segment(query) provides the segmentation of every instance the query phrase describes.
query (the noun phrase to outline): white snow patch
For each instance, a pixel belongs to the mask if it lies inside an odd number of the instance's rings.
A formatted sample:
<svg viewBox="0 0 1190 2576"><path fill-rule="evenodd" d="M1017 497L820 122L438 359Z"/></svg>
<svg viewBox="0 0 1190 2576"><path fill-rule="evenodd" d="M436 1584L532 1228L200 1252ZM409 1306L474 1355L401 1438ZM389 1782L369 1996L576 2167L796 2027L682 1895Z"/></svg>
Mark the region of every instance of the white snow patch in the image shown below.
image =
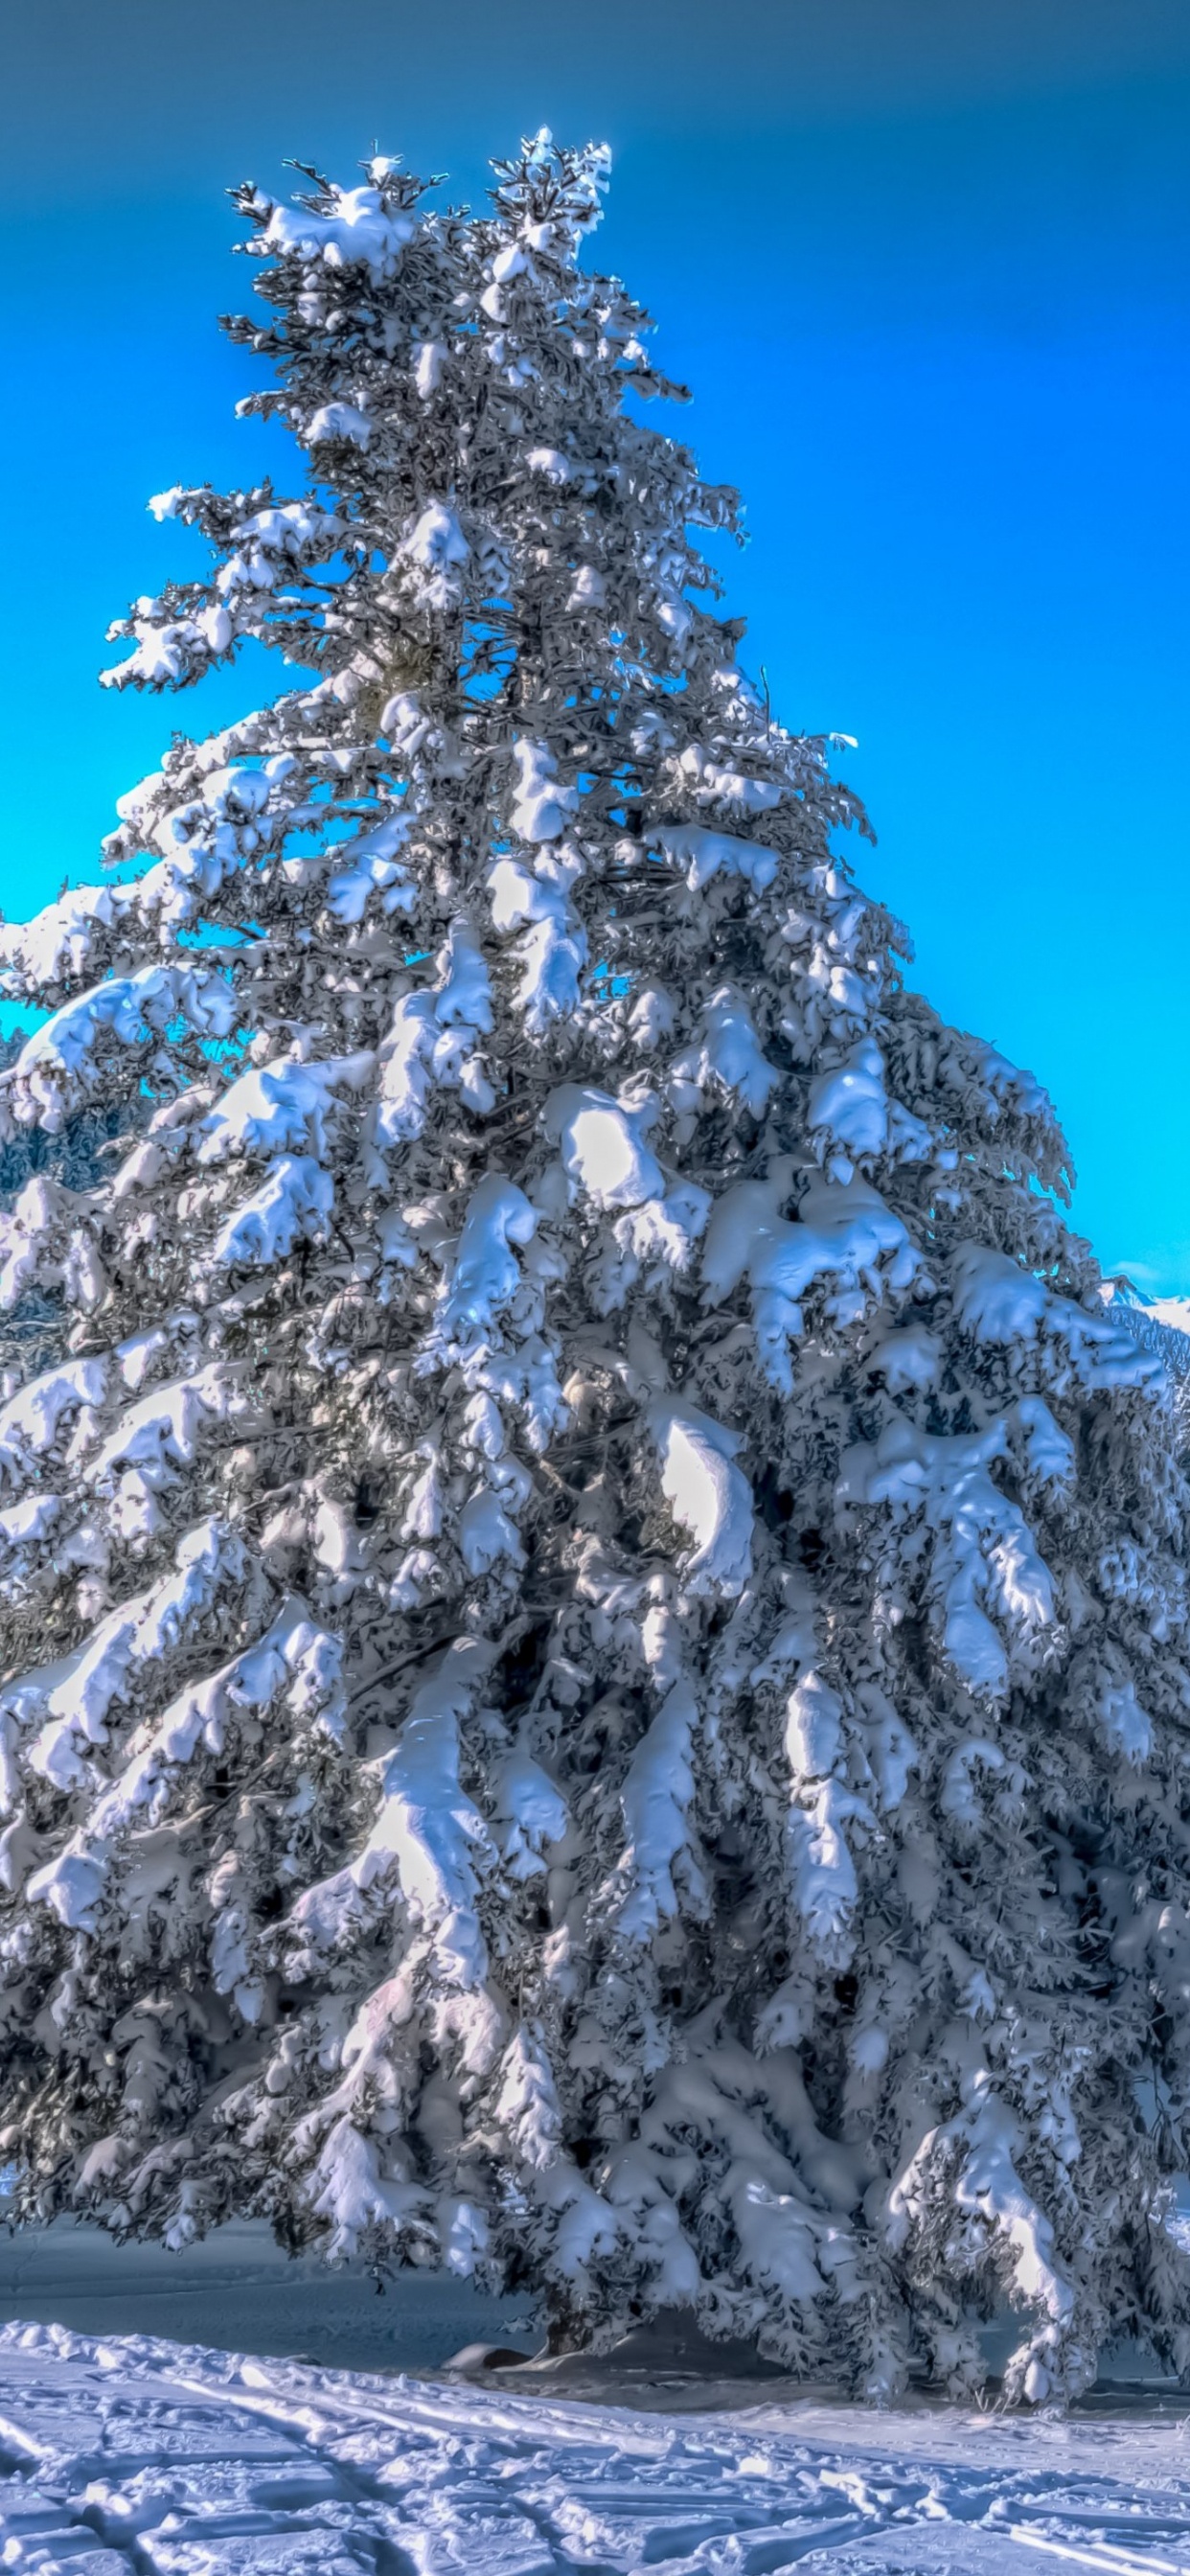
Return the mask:
<svg viewBox="0 0 1190 2576"><path fill-rule="evenodd" d="M644 1944L679 1911L678 1885L683 1887L693 1913L705 1911L705 1893L701 1874L689 1843L688 1812L695 1786L691 1760L699 1712L688 1680L678 1677L632 1755L621 1793L627 1840L616 1870L616 1918L624 1938Z"/></svg>
<svg viewBox="0 0 1190 2576"><path fill-rule="evenodd" d="M699 1091L716 1082L724 1091L737 1093L753 1116L759 1117L780 1077L763 1054L746 1001L734 987L724 986L713 994L705 1010L698 1040L675 1059L672 1070L679 1086L689 1082ZM684 1105L680 1091L676 1095L679 1107Z"/></svg>
<svg viewBox="0 0 1190 2576"><path fill-rule="evenodd" d="M311 446L334 439L342 439L366 451L371 439L372 423L365 411L357 405L339 400L320 407L311 415L302 432L304 443Z"/></svg>
<svg viewBox="0 0 1190 2576"><path fill-rule="evenodd" d="M766 845L694 824L660 825L652 843L674 865L682 870L691 891L698 891L720 872L741 877L760 894L772 884L780 863L780 853Z"/></svg>
<svg viewBox="0 0 1190 2576"><path fill-rule="evenodd" d="M579 997L579 978L588 954L587 939L570 893L582 870L582 860L566 845L557 850L540 847L531 867L507 854L496 860L487 878L494 928L501 934L520 932L514 948L523 968L523 979L516 996L530 1036L540 1036L550 1022L573 1013Z"/></svg>
<svg viewBox="0 0 1190 2576"><path fill-rule="evenodd" d="M751 1484L734 1462L744 1439L679 1398L660 1398L649 1407L650 1428L660 1456L662 1489L677 1523L691 1534L693 1545L682 1570L687 1591L734 1596L741 1592L751 1572L754 1517Z"/></svg>
<svg viewBox="0 0 1190 2576"><path fill-rule="evenodd" d="M442 502L430 502L409 527L399 551L420 576L420 592L431 606L444 609L460 597L459 572L469 559L471 550L455 512Z"/></svg>
<svg viewBox="0 0 1190 2576"><path fill-rule="evenodd" d="M410 211L386 209L378 186L367 185L345 190L330 186L328 212L321 214L304 207L278 204L258 195L257 202L261 212L268 210L268 220L261 233L248 245L256 256L294 256L307 263L322 261L329 269L366 265L377 278L391 276L401 252L416 231L416 218Z"/></svg>
<svg viewBox="0 0 1190 2576"><path fill-rule="evenodd" d="M719 1305L747 1277L752 1287L755 1328L765 1371L784 1394L793 1391L789 1345L803 1330L802 1298L812 1286L831 1284L823 1305L828 1319L843 1327L858 1320L870 1301L910 1287L919 1261L904 1224L874 1188L855 1177L846 1183L818 1180L804 1193L794 1221L780 1215L785 1190L781 1176L769 1180L739 1182L715 1202L706 1231L702 1262L707 1305Z"/></svg>
<svg viewBox="0 0 1190 2576"><path fill-rule="evenodd" d="M627 1107L609 1095L589 1087L567 1083L549 1096L543 1121L547 1135L560 1146L563 1164L570 1180L600 1209L616 1211L661 1198L666 1184L661 1166L643 1140L655 1112L654 1103Z"/></svg>
<svg viewBox="0 0 1190 2576"><path fill-rule="evenodd" d="M353 1057L306 1062L283 1056L249 1070L231 1084L199 1126L198 1160L204 1164L221 1162L232 1154L272 1156L281 1153L311 1154L321 1162L327 1155L329 1119L338 1089L359 1090L374 1067L375 1055L365 1052Z"/></svg>
<svg viewBox="0 0 1190 2576"><path fill-rule="evenodd" d="M442 1979L450 1985L471 1988L482 1984L487 1972L487 1953L476 1908L481 1871L495 1864L495 1847L481 1814L459 1785L459 1726L489 1665L491 1654L465 1640L451 1649L415 1694L399 1742L384 1771L381 1804L368 1841L350 1873L361 1890L395 1872L412 1925L432 1938Z"/></svg>
<svg viewBox="0 0 1190 2576"><path fill-rule="evenodd" d="M0 1097L19 1124L38 1125L53 1134L61 1127L69 1110L86 1098L98 1078L96 1048L104 1032L126 1046L144 1044L151 1034L160 1034L179 1016L204 1037L227 1038L236 1020L236 998L229 984L215 972L172 966L148 966L125 977L112 978L63 1006L32 1036L0 1079Z"/></svg>
<svg viewBox="0 0 1190 2576"><path fill-rule="evenodd" d="M225 1221L214 1240L213 1257L217 1263L228 1266L269 1267L288 1254L299 1240L321 1241L325 1236L334 1201L334 1185L330 1174L310 1155L285 1155L270 1163L265 1180Z"/></svg>
<svg viewBox="0 0 1190 2576"><path fill-rule="evenodd" d="M989 1471L995 1460L1013 1455L1013 1433L1021 1436L1028 1462L1037 1420L1014 1409L978 1434L928 1436L903 1416L888 1424L875 1442L856 1444L844 1454L837 1489L839 1506L882 1507L906 1537L906 1567L927 1562L926 1595L938 1619L946 1655L960 1677L974 1691L998 1701L1006 1692L1015 1659L1028 1670L1030 1646L1055 1618L1053 1581L1019 1507L999 1489ZM934 1535L931 1555L923 1561L919 1534L922 1528ZM1065 1451L1043 1453L1050 1469L1067 1464ZM1050 1419L1056 1442L1064 1439Z"/></svg>
<svg viewBox="0 0 1190 2576"><path fill-rule="evenodd" d="M510 820L513 831L530 843L547 843L560 837L579 802L576 788L558 783L556 760L547 745L522 736L515 744L514 753L517 771L515 796Z"/></svg>

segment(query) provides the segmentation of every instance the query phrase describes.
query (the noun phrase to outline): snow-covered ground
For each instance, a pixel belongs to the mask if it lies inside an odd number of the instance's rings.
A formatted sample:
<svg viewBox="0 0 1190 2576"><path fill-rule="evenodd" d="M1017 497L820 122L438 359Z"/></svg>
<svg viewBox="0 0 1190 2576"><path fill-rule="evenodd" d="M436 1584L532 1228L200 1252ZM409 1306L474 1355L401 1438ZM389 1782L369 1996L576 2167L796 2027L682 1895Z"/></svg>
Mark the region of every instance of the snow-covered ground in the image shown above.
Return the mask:
<svg viewBox="0 0 1190 2576"><path fill-rule="evenodd" d="M1062 2563L1122 2576L1185 2576L1190 2567L1190 2446L1180 2413L1027 2420L921 2407L888 2414L783 2399L784 2385L739 2409L662 2411L657 2386L630 2405L588 2404L486 2386L332 2371L292 2362L251 2359L136 2335L104 2342L54 2325L7 2325L0 2338L0 2565L54 2576L278 2576L554 2576L554 2571L657 2571L657 2576L774 2576L793 2566L896 2576L969 2576Z"/></svg>
<svg viewBox="0 0 1190 2576"><path fill-rule="evenodd" d="M229 2223L174 2254L155 2240L120 2244L97 2227L59 2220L45 2229L0 2230L0 2322L53 2322L101 2339L129 2333L270 2356L299 2356L329 2368L362 2371L439 2368L459 2348L480 2340L533 2351L542 2339L529 2322L528 2302L484 2297L471 2283L441 2271L403 2271L390 2280L384 2296L362 2263L330 2267L315 2255L289 2259L262 2222Z"/></svg>

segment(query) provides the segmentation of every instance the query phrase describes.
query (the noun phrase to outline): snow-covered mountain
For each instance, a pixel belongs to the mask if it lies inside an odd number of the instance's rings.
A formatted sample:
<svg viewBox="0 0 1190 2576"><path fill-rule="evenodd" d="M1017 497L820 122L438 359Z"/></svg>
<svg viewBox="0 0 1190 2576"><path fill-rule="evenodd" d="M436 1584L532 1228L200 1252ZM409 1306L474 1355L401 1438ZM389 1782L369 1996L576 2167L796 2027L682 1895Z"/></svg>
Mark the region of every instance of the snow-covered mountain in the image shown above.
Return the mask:
<svg viewBox="0 0 1190 2576"><path fill-rule="evenodd" d="M1125 1273L1105 1283L1105 1295L1114 1321L1121 1323L1142 1347L1157 1354L1178 1386L1190 1384L1190 1296L1147 1299Z"/></svg>

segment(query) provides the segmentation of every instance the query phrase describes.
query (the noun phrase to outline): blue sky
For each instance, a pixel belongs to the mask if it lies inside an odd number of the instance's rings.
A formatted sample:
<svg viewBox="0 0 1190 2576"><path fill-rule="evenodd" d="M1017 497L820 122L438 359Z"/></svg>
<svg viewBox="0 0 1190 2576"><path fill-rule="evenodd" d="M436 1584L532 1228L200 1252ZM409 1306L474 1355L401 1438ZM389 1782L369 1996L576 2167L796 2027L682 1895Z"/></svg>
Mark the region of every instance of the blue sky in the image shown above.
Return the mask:
<svg viewBox="0 0 1190 2576"><path fill-rule="evenodd" d="M917 979L940 1009L1036 1069L1057 1099L1081 1174L1075 1216L1103 1256L1155 1290L1190 1290L1190 870L1187 853L1190 374L1190 8L1175 0L613 0L587 14L532 0L442 7L360 0L343 17L308 0L265 14L225 0L41 0L5 38L0 293L8 390L0 405L7 614L0 629L5 813L0 902L17 916L93 870L115 796L155 761L173 723L204 732L250 698L249 681L223 677L180 701L115 701L94 686L107 620L164 576L175 539L143 516L146 495L175 480L241 481L260 469L259 433L230 418L244 362L221 345L213 316L249 292L222 189L247 174L278 188L290 152L346 176L375 139L475 199L486 157L542 123L611 140L617 173L600 251L659 314L661 356L697 396L677 422L710 471L742 486L752 543L730 566L731 591L785 720L860 737L847 771L866 797L880 838L860 871L914 932Z"/></svg>

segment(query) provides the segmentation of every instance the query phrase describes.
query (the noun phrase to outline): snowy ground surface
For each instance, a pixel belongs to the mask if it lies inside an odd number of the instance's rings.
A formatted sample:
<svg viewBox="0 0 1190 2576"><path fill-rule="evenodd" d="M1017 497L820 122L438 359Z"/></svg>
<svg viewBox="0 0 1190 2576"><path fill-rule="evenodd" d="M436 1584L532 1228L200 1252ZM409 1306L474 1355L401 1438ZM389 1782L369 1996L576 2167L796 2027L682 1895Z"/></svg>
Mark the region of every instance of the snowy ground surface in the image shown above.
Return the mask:
<svg viewBox="0 0 1190 2576"><path fill-rule="evenodd" d="M0 2225L0 2326L12 2320L58 2323L101 2338L132 2333L269 2356L300 2356L324 2366L350 2370L434 2369L470 2342L483 2341L534 2351L542 2337L525 2323L525 2303L483 2297L468 2283L441 2272L403 2272L383 2297L362 2265L329 2266L313 2255L293 2260L278 2247L266 2225L247 2221L224 2225L176 2255L153 2241L119 2244L97 2227L60 2220L43 2229L9 2230Z"/></svg>
<svg viewBox="0 0 1190 2576"><path fill-rule="evenodd" d="M0 2566L76 2576L290 2576L456 2576L554 2576L554 2571L653 2571L672 2576L776 2576L788 2566L909 2576L1078 2565L1124 2576L1183 2576L1190 2568L1190 2443L1182 2413L1103 2413L1067 2423L920 2409L889 2414L785 2400L783 2383L744 2407L662 2412L656 2389L623 2406L260 2359L138 2336L104 2342L49 2324L9 2325L0 2332Z"/></svg>

